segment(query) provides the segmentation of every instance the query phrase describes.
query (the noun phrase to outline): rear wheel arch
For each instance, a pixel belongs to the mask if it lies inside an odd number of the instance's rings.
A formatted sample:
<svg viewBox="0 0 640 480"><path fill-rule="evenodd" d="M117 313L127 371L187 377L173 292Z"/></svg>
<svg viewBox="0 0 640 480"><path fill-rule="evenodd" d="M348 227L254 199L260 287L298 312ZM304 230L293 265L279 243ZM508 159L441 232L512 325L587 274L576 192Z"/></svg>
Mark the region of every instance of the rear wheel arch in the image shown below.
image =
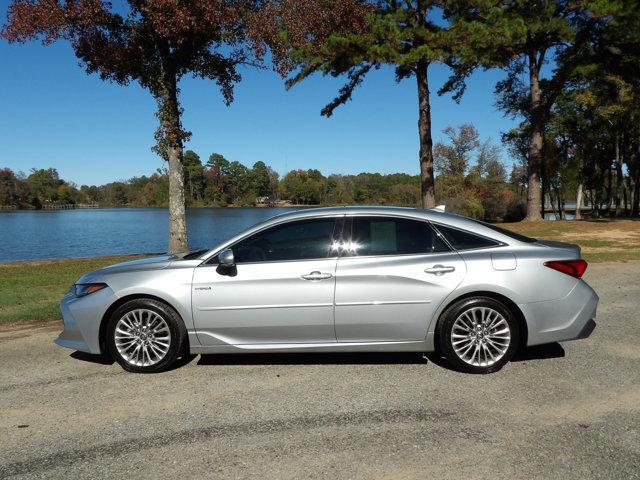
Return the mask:
<svg viewBox="0 0 640 480"><path fill-rule="evenodd" d="M132 294L120 298L110 305L102 317L99 332L99 341L100 349L102 354L108 355L108 350L106 342L107 332L107 326L112 315L119 307L132 300L147 299L159 302L172 309L180 320L184 323L184 321L176 308L164 299L153 295L145 294ZM189 346L189 340L188 335L184 338L186 343L185 347L188 352Z"/></svg>
<svg viewBox="0 0 640 480"><path fill-rule="evenodd" d="M519 339L518 352L527 346L528 329L526 320L522 311L514 301L502 294L489 291L472 291L451 299L441 311L438 317L435 329L435 334L437 338L439 328L441 324L445 314L450 307L460 301L468 298L477 297L487 297L502 303L514 316L518 322L519 334Z"/></svg>

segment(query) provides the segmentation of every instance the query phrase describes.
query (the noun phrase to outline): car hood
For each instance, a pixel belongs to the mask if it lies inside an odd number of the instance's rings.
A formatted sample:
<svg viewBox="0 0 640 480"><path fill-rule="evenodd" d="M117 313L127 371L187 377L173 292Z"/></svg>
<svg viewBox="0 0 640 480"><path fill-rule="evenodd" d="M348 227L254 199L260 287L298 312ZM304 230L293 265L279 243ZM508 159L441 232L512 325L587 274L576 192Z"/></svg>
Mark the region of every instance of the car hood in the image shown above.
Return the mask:
<svg viewBox="0 0 640 480"><path fill-rule="evenodd" d="M127 271L133 271L164 268L167 267L172 261L176 260L176 256L169 255L160 256L140 259L122 262L105 267L101 270L108 271L116 271L120 272Z"/></svg>
<svg viewBox="0 0 640 480"><path fill-rule="evenodd" d="M172 255L165 255L161 256L132 260L114 264L88 273L79 278L75 283L90 283L94 281L99 281L103 276L113 274L131 272L150 270L158 270L168 267L172 262L180 258Z"/></svg>

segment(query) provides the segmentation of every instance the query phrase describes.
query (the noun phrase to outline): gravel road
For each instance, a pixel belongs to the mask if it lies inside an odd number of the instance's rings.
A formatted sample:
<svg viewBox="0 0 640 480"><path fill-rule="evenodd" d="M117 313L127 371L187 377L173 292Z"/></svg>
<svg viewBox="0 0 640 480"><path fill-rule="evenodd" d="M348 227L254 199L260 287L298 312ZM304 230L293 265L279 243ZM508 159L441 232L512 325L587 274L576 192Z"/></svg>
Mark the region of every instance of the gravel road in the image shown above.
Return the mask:
<svg viewBox="0 0 640 480"><path fill-rule="evenodd" d="M0 330L0 478L189 478L196 475L211 478L441 478L536 478L615 479L640 478L640 263L591 265L586 278L601 296L597 327L590 339L531 349L496 374L481 376L459 374L443 367L438 360L412 354L198 356L180 368L159 375L137 375L124 373L116 364L53 346L52 341L61 327L55 324Z"/></svg>

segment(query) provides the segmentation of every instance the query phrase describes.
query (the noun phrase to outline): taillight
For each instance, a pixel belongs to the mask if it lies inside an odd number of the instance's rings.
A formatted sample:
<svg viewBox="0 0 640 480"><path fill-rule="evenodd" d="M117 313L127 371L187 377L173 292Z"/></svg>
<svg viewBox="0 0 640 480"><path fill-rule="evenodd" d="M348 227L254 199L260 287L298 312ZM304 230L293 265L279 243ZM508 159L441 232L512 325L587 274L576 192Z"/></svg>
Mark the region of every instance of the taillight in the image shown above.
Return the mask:
<svg viewBox="0 0 640 480"><path fill-rule="evenodd" d="M549 261L544 263L545 266L566 274L579 279L583 276L587 268L588 264L585 260L581 259L576 260L565 260Z"/></svg>

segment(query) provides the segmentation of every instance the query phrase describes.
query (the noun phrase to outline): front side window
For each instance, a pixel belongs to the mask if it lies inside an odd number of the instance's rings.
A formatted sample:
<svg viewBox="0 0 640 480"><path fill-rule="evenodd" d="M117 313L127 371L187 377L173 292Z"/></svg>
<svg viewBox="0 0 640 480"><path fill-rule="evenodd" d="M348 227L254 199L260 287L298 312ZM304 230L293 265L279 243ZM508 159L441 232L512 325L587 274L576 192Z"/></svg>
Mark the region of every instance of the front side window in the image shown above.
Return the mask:
<svg viewBox="0 0 640 480"><path fill-rule="evenodd" d="M293 221L266 229L240 241L231 247L234 253L236 263L249 263L271 261L284 261L327 258L331 251L332 237L336 223L334 218Z"/></svg>
<svg viewBox="0 0 640 480"><path fill-rule="evenodd" d="M423 254L446 251L450 250L436 234L427 222L416 220L388 217L353 217L351 238L346 249L347 254L356 256L379 255L392 255Z"/></svg>
<svg viewBox="0 0 640 480"><path fill-rule="evenodd" d="M465 250L498 246L501 244L497 241L473 234L469 232L437 224L435 226L438 230L445 238L450 245L457 250Z"/></svg>

